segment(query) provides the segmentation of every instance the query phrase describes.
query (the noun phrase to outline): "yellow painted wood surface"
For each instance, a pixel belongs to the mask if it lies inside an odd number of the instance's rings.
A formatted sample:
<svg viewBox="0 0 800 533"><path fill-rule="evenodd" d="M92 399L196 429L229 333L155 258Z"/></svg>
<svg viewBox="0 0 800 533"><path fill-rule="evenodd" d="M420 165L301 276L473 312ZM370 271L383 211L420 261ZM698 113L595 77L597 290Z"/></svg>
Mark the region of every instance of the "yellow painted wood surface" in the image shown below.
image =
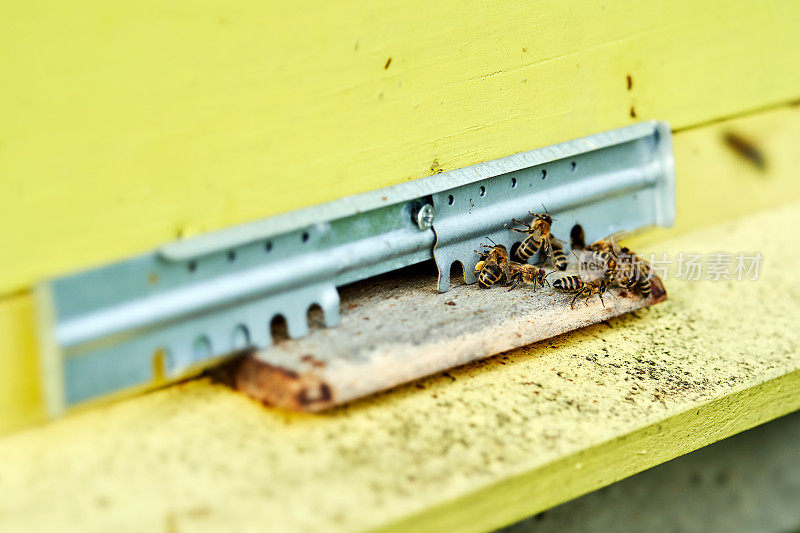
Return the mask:
<svg viewBox="0 0 800 533"><path fill-rule="evenodd" d="M722 221L738 218L747 213L800 201L800 181L796 178L800 163L800 154L796 141L800 136L800 106L789 106L677 133L674 138L677 180L678 212L675 229L650 232L635 238L636 246L648 245L658 240ZM33 305L28 292L0 300L0 433L43 419L40 391L27 385L38 383L34 338ZM765 164L763 169L758 168L728 146L723 139L730 131L748 139L762 151Z"/></svg>
<svg viewBox="0 0 800 533"><path fill-rule="evenodd" d="M646 118L664 119L681 128L800 97L800 67L792 50L800 49L800 3L782 1L713 3L682 0L654 3L635 0L560 2L409 1L405 2L312 1L283 4L245 0L196 2L48 2L5 2L0 9L0 270L0 295L27 288L37 279L143 252L177 237L228 226L304 206L600 131Z"/></svg>
<svg viewBox="0 0 800 533"><path fill-rule="evenodd" d="M45 419L42 390L40 386L38 360L34 327L33 297L26 293L0 300L0 432L22 427Z"/></svg>
<svg viewBox="0 0 800 533"><path fill-rule="evenodd" d="M800 151L796 148L800 136L800 105L792 105L675 133L674 147L677 181L677 209L675 227L668 229L657 228L636 240L645 243L684 233L693 229L794 202L800 200L800 181L797 176L800 165ZM734 149L728 139L732 135L750 145L759 155L761 164Z"/></svg>
<svg viewBox="0 0 800 533"><path fill-rule="evenodd" d="M658 306L427 379L326 414L306 415L267 409L221 386L195 381L80 414L0 439L0 531L58 530L66 524L74 531L263 531L349 531L383 527L396 530L477 531L501 525L800 407L799 277L800 252L789 229L800 226L800 203L662 241L653 249L670 253L758 250L764 255L759 281L668 281L670 300Z"/></svg>

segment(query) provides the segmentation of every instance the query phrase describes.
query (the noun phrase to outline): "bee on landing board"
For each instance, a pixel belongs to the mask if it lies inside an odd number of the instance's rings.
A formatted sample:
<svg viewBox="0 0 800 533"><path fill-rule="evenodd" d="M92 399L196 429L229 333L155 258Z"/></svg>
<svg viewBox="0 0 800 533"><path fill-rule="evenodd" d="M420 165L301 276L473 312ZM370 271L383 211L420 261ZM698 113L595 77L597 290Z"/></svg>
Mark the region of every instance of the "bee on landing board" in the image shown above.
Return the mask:
<svg viewBox="0 0 800 533"><path fill-rule="evenodd" d="M651 293L651 283L652 273L650 265L627 247L623 247L620 251L623 260L625 264L621 274L617 274L617 279L620 285L629 290L636 289L644 298L648 298Z"/></svg>
<svg viewBox="0 0 800 533"><path fill-rule="evenodd" d="M533 286L533 290L536 291L537 286L542 287L547 283L546 276L553 272L548 273L544 269L534 265L524 264L514 261L509 262L509 276L508 281L510 286L509 291L517 287L519 283L522 283Z"/></svg>
<svg viewBox="0 0 800 533"><path fill-rule="evenodd" d="M490 239L489 239L493 246L481 244L484 249L483 251L474 250L480 255L480 259L474 268L478 278L479 287L483 288L489 288L504 279L509 280L509 261L508 252L505 246L496 244Z"/></svg>
<svg viewBox="0 0 800 533"><path fill-rule="evenodd" d="M571 303L571 308L574 309L574 303L580 297L585 296L585 303L588 307L588 299L596 293L599 297L604 308L603 294L610 288L610 282L604 278L599 278L589 282L585 282L577 275L568 275L555 280L552 285L554 289L562 292L575 293Z"/></svg>
<svg viewBox="0 0 800 533"><path fill-rule="evenodd" d="M616 278L617 272L620 262L621 250L616 240L623 236L625 232L618 232L610 236L597 241L586 247L586 250L594 255L602 263L603 275L607 280L612 281Z"/></svg>
<svg viewBox="0 0 800 533"><path fill-rule="evenodd" d="M512 230L527 235L515 252L515 259L522 263L526 263L535 253L541 249L549 256L555 268L562 271L567 269L567 258L563 251L563 243L552 236L550 231L553 220L549 213L539 214L528 212L533 218L530 224L512 218L513 223L523 226L523 228L509 228Z"/></svg>

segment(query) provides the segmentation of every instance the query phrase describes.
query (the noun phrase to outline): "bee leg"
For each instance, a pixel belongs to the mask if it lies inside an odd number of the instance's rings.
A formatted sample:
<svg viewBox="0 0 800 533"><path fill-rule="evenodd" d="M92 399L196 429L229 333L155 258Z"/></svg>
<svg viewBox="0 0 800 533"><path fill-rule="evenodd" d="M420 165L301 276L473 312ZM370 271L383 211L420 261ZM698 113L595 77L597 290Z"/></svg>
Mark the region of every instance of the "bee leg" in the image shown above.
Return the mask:
<svg viewBox="0 0 800 533"><path fill-rule="evenodd" d="M605 306L602 293L599 293L599 297L604 308L605 308Z"/></svg>
<svg viewBox="0 0 800 533"><path fill-rule="evenodd" d="M586 293L585 304L587 306L589 305L588 302L591 297L593 294L592 290L585 287L584 287L583 291L587 292Z"/></svg>
<svg viewBox="0 0 800 533"><path fill-rule="evenodd" d="M515 278L510 284L510 288L507 290L511 291L517 287L519 283L519 279L517 278Z"/></svg>
<svg viewBox="0 0 800 533"><path fill-rule="evenodd" d="M574 309L574 304L576 300L582 293L582 291L580 291L576 293L571 302L571 309Z"/></svg>

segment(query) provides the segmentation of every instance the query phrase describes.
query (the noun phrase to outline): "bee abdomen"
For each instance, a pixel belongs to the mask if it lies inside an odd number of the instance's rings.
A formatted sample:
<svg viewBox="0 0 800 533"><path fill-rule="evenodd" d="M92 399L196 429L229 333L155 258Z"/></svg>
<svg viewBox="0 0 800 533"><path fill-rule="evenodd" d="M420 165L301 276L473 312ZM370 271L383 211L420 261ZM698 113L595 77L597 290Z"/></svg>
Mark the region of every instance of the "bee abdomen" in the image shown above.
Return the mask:
<svg viewBox="0 0 800 533"><path fill-rule="evenodd" d="M583 286L583 282L578 275L571 275L556 279L553 283L553 287L558 290L565 291L574 291L578 290Z"/></svg>
<svg viewBox="0 0 800 533"><path fill-rule="evenodd" d="M637 284L635 277L626 272L625 274L621 275L617 275L615 278L617 284L623 288L630 290L634 288Z"/></svg>
<svg viewBox="0 0 800 533"><path fill-rule="evenodd" d="M568 263L566 254L562 250L558 249L553 249L552 260L555 267L559 270L563 271L567 269Z"/></svg>
<svg viewBox="0 0 800 533"><path fill-rule="evenodd" d="M638 282L637 287L642 296L646 298L650 296L651 290L651 281L647 278L643 278Z"/></svg>
<svg viewBox="0 0 800 533"><path fill-rule="evenodd" d="M535 238L535 236L530 236L524 239L516 251L516 255L519 260L524 263L528 261L539 249L541 247L542 241Z"/></svg>
<svg viewBox="0 0 800 533"><path fill-rule="evenodd" d="M528 259L534 255L538 249L533 242L532 243L530 238L524 240L516 250L515 254L517 259L524 263L528 261Z"/></svg>
<svg viewBox="0 0 800 533"><path fill-rule="evenodd" d="M493 264L484 267L479 274L478 279L479 286L483 288L489 288L500 280L503 275L503 270L497 265Z"/></svg>

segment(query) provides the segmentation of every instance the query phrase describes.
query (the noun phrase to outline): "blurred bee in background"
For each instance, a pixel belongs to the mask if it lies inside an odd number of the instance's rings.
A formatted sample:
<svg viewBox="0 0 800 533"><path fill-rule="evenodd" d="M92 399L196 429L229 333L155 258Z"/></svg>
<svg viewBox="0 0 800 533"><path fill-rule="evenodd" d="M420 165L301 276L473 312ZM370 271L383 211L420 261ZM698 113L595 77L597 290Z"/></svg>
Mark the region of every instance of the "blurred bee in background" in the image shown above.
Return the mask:
<svg viewBox="0 0 800 533"><path fill-rule="evenodd" d="M525 228L509 228L512 230L527 235L515 252L515 259L522 263L527 263L529 259L541 249L550 257L555 268L562 271L567 269L567 260L563 250L563 243L553 238L550 232L553 219L547 212L540 214L528 212L533 218L530 224L512 218L513 223L523 226Z"/></svg>
<svg viewBox="0 0 800 533"><path fill-rule="evenodd" d="M603 298L603 294L609 290L610 286L610 282L604 278L599 278L589 282L585 282L577 275L570 275L556 279L552 285L554 289L563 292L575 293L570 306L574 310L574 303L580 297L585 296L585 303L588 307L588 299L596 293L599 297L604 308L605 306Z"/></svg>
<svg viewBox="0 0 800 533"><path fill-rule="evenodd" d="M509 259L508 252L505 246L496 244L495 242L489 239L493 246L481 244L484 249L483 251L474 250L480 255L480 259L475 266L475 272L477 275L480 288L489 288L504 279L509 279Z"/></svg>
<svg viewBox="0 0 800 533"><path fill-rule="evenodd" d="M534 265L524 264L514 261L509 262L509 271L510 275L508 281L510 286L509 290L513 290L520 282L533 286L534 291L536 291L537 286L542 287L547 283L546 276L553 272L546 272L545 269Z"/></svg>

